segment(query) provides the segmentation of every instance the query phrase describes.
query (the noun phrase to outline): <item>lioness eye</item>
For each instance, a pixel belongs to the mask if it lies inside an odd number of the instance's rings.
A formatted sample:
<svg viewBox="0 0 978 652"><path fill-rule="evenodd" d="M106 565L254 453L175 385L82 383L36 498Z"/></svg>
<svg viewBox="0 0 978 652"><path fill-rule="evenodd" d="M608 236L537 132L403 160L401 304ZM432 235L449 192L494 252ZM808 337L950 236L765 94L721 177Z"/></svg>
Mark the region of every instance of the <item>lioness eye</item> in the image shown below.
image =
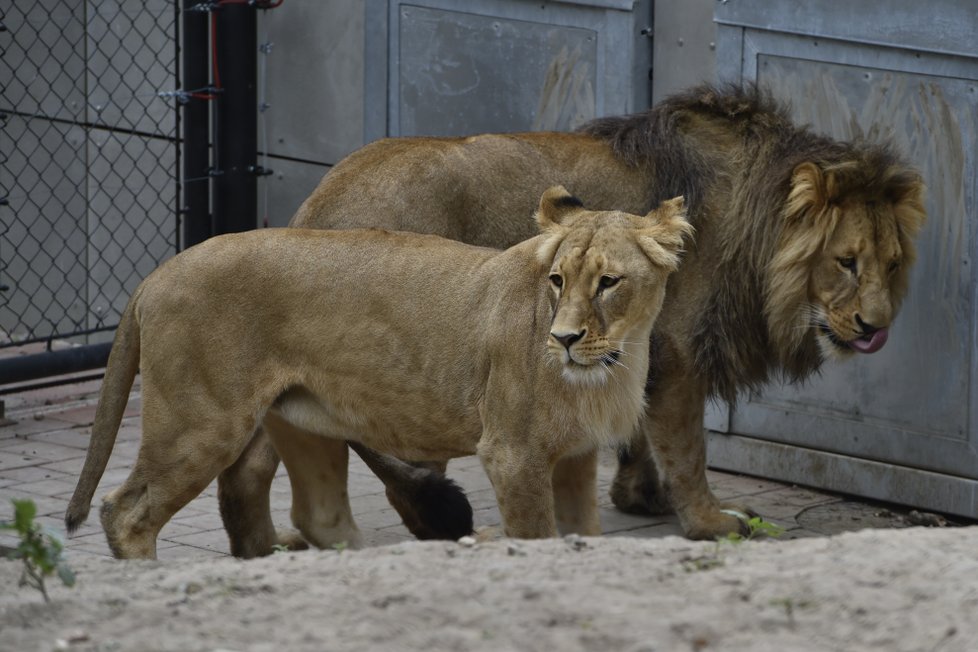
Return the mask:
<svg viewBox="0 0 978 652"><path fill-rule="evenodd" d="M851 271L855 271L856 267L856 259L851 256L847 256L838 259L839 264L844 268Z"/></svg>
<svg viewBox="0 0 978 652"><path fill-rule="evenodd" d="M560 275L555 273L550 275L549 278L550 282L557 288L561 288L563 281Z"/></svg>
<svg viewBox="0 0 978 652"><path fill-rule="evenodd" d="M614 286L620 281L620 277L617 277L609 275L602 275L599 280L599 287L603 289L609 288Z"/></svg>

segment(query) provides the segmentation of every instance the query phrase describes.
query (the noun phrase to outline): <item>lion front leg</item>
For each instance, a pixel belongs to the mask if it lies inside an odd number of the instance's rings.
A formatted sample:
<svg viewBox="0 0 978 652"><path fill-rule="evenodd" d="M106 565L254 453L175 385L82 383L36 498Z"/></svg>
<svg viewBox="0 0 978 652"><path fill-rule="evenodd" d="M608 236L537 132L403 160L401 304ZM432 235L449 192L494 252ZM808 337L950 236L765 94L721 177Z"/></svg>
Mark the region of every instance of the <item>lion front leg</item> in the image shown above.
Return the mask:
<svg viewBox="0 0 978 652"><path fill-rule="evenodd" d="M478 453L495 491L501 514L504 532L507 537L530 539L556 537L558 533L555 515L554 489L551 481L553 469L544 456L527 450L508 447L492 441L482 441L478 447Z"/></svg>
<svg viewBox="0 0 978 652"><path fill-rule="evenodd" d="M706 396L705 385L687 373L660 378L650 400L640 427L648 442L668 500L679 517L685 535L692 539L710 539L734 532L746 534L746 525L742 519L724 511L724 507L711 491L706 478L706 447L703 423L703 413Z"/></svg>
<svg viewBox="0 0 978 652"><path fill-rule="evenodd" d="M598 451L594 450L584 454L564 458L558 461L554 469L552 482L555 500L555 507L557 526L561 534L573 533L590 536L597 536L601 534L601 529L597 498L597 481Z"/></svg>

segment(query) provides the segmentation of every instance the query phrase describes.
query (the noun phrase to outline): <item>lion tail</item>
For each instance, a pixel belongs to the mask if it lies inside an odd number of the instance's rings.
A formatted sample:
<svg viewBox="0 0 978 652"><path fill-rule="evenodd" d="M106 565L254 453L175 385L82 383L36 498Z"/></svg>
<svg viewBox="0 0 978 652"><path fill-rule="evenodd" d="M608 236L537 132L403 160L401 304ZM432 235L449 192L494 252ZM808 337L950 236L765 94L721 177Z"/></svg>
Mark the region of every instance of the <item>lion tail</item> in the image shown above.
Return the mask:
<svg viewBox="0 0 978 652"><path fill-rule="evenodd" d="M408 530L420 540L455 540L473 533L473 511L462 489L453 481L440 472L431 469L413 466L391 456L379 453L358 443L348 442L350 446L385 485L388 500L399 514Z"/></svg>
<svg viewBox="0 0 978 652"><path fill-rule="evenodd" d="M65 524L69 534L73 532L87 519L94 494L104 472L113 449L132 386L139 367L140 342L138 321L135 314L136 297L140 293L137 289L121 318L109 356L85 461L77 485L69 503L65 516Z"/></svg>

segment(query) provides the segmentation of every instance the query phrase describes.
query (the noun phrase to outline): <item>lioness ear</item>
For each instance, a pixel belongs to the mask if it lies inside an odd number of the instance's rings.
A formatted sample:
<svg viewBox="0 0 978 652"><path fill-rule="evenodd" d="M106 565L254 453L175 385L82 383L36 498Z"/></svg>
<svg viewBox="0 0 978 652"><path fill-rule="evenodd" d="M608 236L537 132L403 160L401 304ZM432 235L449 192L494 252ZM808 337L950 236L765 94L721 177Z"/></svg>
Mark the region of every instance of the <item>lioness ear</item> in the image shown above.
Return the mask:
<svg viewBox="0 0 978 652"><path fill-rule="evenodd" d="M683 250L685 238L691 236L694 230L687 220L684 197L680 196L661 203L659 207L649 212L645 218L655 221L653 225L640 230L638 242L646 256L656 264L671 270L678 269L679 255Z"/></svg>
<svg viewBox="0 0 978 652"><path fill-rule="evenodd" d="M536 217L537 222L542 233L558 226L567 214L582 209L583 205L580 199L570 194L563 186L558 185L548 188L542 195Z"/></svg>

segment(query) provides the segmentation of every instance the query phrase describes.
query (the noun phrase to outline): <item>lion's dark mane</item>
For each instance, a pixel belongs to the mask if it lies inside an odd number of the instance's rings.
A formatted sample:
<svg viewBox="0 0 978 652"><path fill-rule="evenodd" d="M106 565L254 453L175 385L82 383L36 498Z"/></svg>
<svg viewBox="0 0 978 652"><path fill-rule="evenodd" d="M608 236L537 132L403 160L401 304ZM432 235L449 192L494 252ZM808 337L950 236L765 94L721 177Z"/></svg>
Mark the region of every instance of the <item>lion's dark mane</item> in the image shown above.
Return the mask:
<svg viewBox="0 0 978 652"><path fill-rule="evenodd" d="M823 359L811 332L800 346L787 347L774 341L764 311L768 288L767 267L781 241L786 201L794 168L804 161L814 162L824 169L838 169L840 191L848 198L891 201L918 177L888 145L863 142L841 143L791 123L787 107L774 99L770 93L752 84L745 87L702 85L666 99L648 112L626 116L601 118L585 124L580 131L607 142L617 156L631 166L648 168L653 204L680 194L686 195L690 221L701 234L709 211L723 217L715 223L716 272L710 297L692 328L696 369L709 380L711 394L732 401L741 390L758 388L776 374L792 381L803 379L818 369Z"/></svg>

